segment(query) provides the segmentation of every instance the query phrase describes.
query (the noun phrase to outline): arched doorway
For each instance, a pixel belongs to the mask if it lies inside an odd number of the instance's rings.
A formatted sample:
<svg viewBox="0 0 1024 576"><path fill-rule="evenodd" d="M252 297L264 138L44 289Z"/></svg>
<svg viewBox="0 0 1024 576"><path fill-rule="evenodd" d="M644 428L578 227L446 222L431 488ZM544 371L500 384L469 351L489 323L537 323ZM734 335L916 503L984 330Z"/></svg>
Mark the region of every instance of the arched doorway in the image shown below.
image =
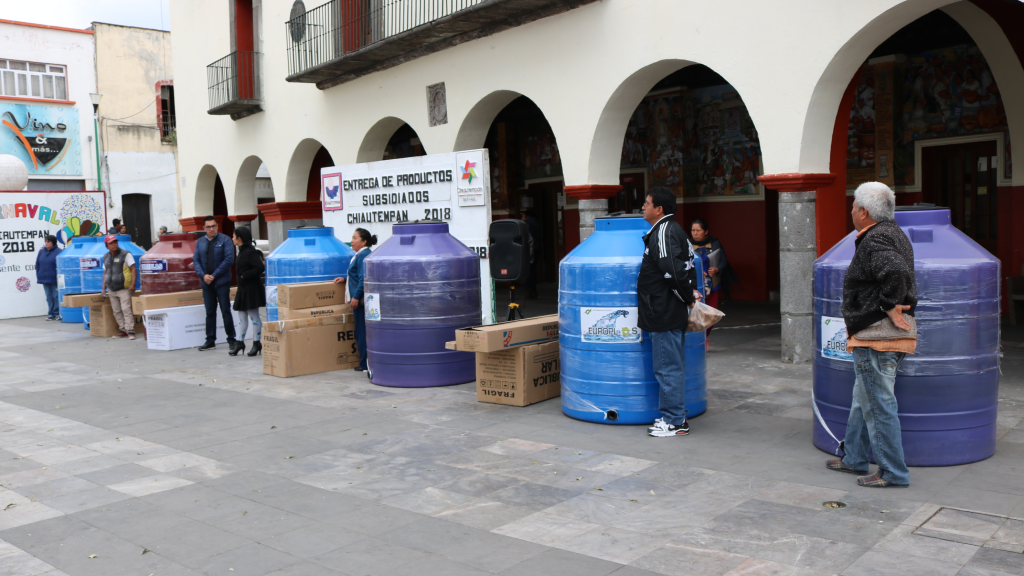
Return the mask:
<svg viewBox="0 0 1024 576"><path fill-rule="evenodd" d="M1011 137L1024 118L1024 43L1016 33L1024 23L1024 4L980 1L957 3L923 14L874 46L855 69L846 71L849 84L837 110L832 138L830 171L838 176L830 190L818 192L818 253L822 253L853 229L849 216L853 191L862 181L879 180L894 188L899 206L923 202L949 207L954 225L1002 261L1003 277L1016 275L1024 261L1024 234L1014 222L1024 215L1024 174L1014 172Z"/></svg>
<svg viewBox="0 0 1024 576"><path fill-rule="evenodd" d="M201 168L196 178L195 191L193 202L193 216L180 218L179 222L184 232L201 231L203 227L202 221L205 216L215 214L215 207L218 190L223 204L222 210L226 215L226 200L224 196L223 185L220 179L218 171L214 166L207 164Z"/></svg>
<svg viewBox="0 0 1024 576"><path fill-rule="evenodd" d="M403 124L392 135L384 149L383 160L397 159L422 156L427 154L415 130L408 124Z"/></svg>
<svg viewBox="0 0 1024 576"><path fill-rule="evenodd" d="M558 262L579 242L578 215L572 224L567 224L562 165L555 135L543 112L530 98L520 95L511 100L496 113L484 140L484 147L489 150L492 179L492 215L493 219L510 218L525 218L530 227L534 242L534 262L532 266L531 279L526 286L527 298L538 298L540 292L547 301L557 293Z"/></svg>
<svg viewBox="0 0 1024 576"><path fill-rule="evenodd" d="M361 163L392 159L422 156L427 153L415 129L406 122L396 117L387 117L378 121L368 130L361 143L357 156L357 162Z"/></svg>
<svg viewBox="0 0 1024 576"><path fill-rule="evenodd" d="M608 200L608 212L639 213L650 187L668 187L677 197L676 219L687 232L693 219L705 220L728 254L728 262L743 282L729 286L725 291L731 299L768 301L771 292L778 289L778 237L776 197L759 185L757 177L762 174L761 147L756 127L739 92L727 80L706 65L694 64L682 67L657 80L635 107L626 124L619 164L620 191Z"/></svg>
<svg viewBox="0 0 1024 576"><path fill-rule="evenodd" d="M236 180L232 202L233 209L230 217L231 221L237 224L245 224L250 226L254 239L267 239L266 221L257 211L257 205L274 202L273 186L270 177L270 173L263 161L259 157L254 155L245 159L239 169Z"/></svg>

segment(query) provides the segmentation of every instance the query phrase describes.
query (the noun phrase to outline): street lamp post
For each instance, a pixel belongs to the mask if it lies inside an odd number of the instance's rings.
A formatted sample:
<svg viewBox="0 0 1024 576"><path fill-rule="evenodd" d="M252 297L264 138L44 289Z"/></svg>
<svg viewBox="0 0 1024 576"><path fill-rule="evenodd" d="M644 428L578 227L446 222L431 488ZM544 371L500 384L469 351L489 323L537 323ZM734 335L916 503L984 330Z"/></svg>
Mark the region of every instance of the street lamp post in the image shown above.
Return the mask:
<svg viewBox="0 0 1024 576"><path fill-rule="evenodd" d="M90 93L90 97L94 111L94 138L95 138L97 173L98 190L103 190L101 170L98 130L98 107L103 94Z"/></svg>

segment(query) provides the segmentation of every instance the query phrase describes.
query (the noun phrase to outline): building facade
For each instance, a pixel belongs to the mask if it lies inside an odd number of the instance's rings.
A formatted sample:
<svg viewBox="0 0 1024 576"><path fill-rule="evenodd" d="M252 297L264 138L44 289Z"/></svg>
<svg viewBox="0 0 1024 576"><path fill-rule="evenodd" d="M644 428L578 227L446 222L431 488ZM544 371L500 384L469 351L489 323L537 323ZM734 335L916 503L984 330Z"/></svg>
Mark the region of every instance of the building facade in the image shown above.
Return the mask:
<svg viewBox="0 0 1024 576"><path fill-rule="evenodd" d="M62 28L0 20L0 100L0 153L16 156L27 166L29 174L28 190L97 190L97 159L92 106L89 94L95 91L96 81L94 62L95 44L93 31Z"/></svg>
<svg viewBox="0 0 1024 576"><path fill-rule="evenodd" d="M924 201L950 205L959 227L1003 260L1003 276L1015 275L1024 262L1024 232L1012 226L1017 215L1024 215L1024 170L1012 170L1024 157L1011 140L1024 124L1024 4L1013 0L867 0L857 3L636 0L457 0L436 13L437 3L417 0L383 3L334 0L308 9L301 1L235 0L214 3L184 0L173 5L175 79L178 90L182 226L196 230L200 217L211 212L226 222L252 221L259 214L280 229L321 217L318 180L321 167L487 147L491 154L493 215L497 219L530 211L542 221L544 232L539 266L542 279L557 279L557 261L592 231L594 217L612 211L637 211L651 186L669 186L678 196L677 218L688 230L691 219L702 217L724 245L741 280L731 297L757 301L780 295L784 360L805 361L811 357L812 261L849 232L850 193L859 182L878 179L895 187L901 205ZM261 164L271 180L274 202L257 201L255 178Z"/></svg>
<svg viewBox="0 0 1024 576"><path fill-rule="evenodd" d="M155 239L160 225L176 231L181 212L177 173L177 152L170 33L165 31L98 23L93 23L95 47L96 92L102 95L99 122L105 181L109 197L108 213L124 222L136 243L148 248Z"/></svg>

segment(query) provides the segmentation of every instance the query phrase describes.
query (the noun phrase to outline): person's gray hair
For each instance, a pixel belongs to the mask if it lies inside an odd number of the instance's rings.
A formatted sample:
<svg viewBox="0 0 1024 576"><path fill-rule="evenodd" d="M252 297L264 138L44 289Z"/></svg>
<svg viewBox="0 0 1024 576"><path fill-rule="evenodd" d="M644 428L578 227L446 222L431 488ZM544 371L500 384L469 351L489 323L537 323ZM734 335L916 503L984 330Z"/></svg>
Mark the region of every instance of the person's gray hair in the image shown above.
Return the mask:
<svg viewBox="0 0 1024 576"><path fill-rule="evenodd" d="M872 219L877 222L890 221L894 219L895 203L895 194L886 184L875 181L861 184L854 192L854 203L856 207L864 208Z"/></svg>

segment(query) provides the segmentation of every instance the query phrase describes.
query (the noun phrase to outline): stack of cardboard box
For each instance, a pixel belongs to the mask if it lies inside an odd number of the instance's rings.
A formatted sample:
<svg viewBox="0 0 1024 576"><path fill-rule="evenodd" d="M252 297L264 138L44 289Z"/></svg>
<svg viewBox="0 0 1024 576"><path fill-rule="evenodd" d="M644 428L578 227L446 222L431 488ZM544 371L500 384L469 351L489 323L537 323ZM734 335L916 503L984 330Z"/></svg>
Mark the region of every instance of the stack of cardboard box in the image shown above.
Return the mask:
<svg viewBox="0 0 1024 576"><path fill-rule="evenodd" d="M147 333L147 348L154 350L175 350L201 346L205 341L205 307L202 289L158 294L138 294L132 298L132 308L136 318L136 326L145 325ZM217 344L227 341L222 315L217 312ZM234 299L237 289L232 287L229 294L230 300Z"/></svg>
<svg viewBox="0 0 1024 576"><path fill-rule="evenodd" d="M476 369L478 401L518 406L524 406L560 396L560 370L557 314L510 322L456 330L456 341L447 343L446 348L476 353Z"/></svg>
<svg viewBox="0 0 1024 576"><path fill-rule="evenodd" d="M277 290L279 321L264 323L262 331L264 374L282 377L289 377L355 368L359 362L359 352L355 340L355 326L353 312L345 300L345 286L328 282L307 283L278 285Z"/></svg>
<svg viewBox="0 0 1024 576"><path fill-rule="evenodd" d="M120 329L117 323L108 297L104 297L97 293L85 293L81 294L65 294L60 305L67 307L89 307L89 315L90 335L98 337L110 337L118 333ZM140 312L135 312L133 307L133 313L135 321L135 330L137 335L146 338L146 331Z"/></svg>

